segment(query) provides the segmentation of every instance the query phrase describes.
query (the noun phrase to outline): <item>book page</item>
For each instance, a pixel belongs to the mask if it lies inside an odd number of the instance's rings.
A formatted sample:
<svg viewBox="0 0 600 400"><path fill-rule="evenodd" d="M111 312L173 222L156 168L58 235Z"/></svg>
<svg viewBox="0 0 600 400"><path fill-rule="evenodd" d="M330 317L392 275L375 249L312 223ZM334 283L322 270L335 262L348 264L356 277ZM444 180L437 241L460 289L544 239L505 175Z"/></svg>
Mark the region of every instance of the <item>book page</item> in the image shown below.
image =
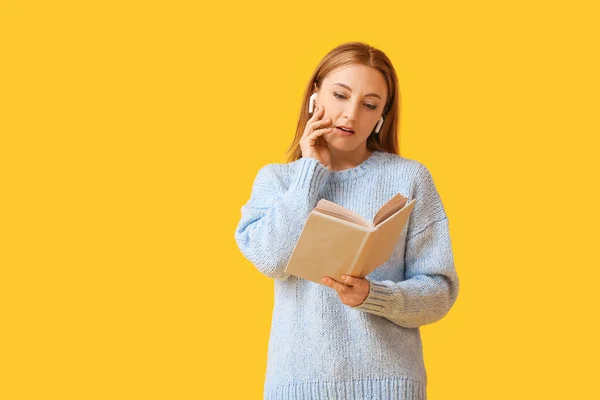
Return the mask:
<svg viewBox="0 0 600 400"><path fill-rule="evenodd" d="M387 202L381 208L375 216L373 222L373 226L377 226L403 207L404 207L408 199L404 196L399 193L394 196Z"/></svg>
<svg viewBox="0 0 600 400"><path fill-rule="evenodd" d="M317 204L314 210L318 211L322 213L326 214L351 222L361 225L365 227L374 227L371 223L359 214L340 205L325 199L321 199Z"/></svg>

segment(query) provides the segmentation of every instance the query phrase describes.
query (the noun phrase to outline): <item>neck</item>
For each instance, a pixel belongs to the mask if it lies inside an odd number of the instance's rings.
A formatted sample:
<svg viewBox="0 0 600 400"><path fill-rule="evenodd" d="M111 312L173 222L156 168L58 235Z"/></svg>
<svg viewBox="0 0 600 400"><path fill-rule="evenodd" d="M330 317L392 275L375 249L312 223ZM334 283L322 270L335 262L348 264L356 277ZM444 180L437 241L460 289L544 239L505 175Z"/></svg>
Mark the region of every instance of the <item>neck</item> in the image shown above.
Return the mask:
<svg viewBox="0 0 600 400"><path fill-rule="evenodd" d="M371 156L372 152L367 150L366 146L357 148L357 149L350 151L343 151L333 148L329 146L332 156L330 168L331 171L339 171L356 167L366 160Z"/></svg>

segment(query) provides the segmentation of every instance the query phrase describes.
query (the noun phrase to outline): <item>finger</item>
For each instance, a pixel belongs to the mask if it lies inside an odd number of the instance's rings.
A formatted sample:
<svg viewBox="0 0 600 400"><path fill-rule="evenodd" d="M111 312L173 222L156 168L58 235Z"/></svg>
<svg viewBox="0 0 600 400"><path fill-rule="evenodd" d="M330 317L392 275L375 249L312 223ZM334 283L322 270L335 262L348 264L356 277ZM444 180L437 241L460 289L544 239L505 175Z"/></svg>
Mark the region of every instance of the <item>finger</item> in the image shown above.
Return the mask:
<svg viewBox="0 0 600 400"><path fill-rule="evenodd" d="M312 115L309 121L312 120L316 119L321 113L323 109L322 107L316 106Z"/></svg>
<svg viewBox="0 0 600 400"><path fill-rule="evenodd" d="M308 140L312 141L316 141L318 137L319 137L326 133L333 131L333 128L321 128L323 129L316 130L309 134L307 138Z"/></svg>
<svg viewBox="0 0 600 400"><path fill-rule="evenodd" d="M317 129L324 126L331 124L331 119L329 118L321 120L316 120L309 123L308 125L311 130Z"/></svg>
<svg viewBox="0 0 600 400"><path fill-rule="evenodd" d="M349 275L343 275L342 278L342 282L349 286L354 286L359 285L363 282L361 282L361 278L354 277Z"/></svg>
<svg viewBox="0 0 600 400"><path fill-rule="evenodd" d="M322 280L323 284L327 285L325 286L330 286L330 288L333 282L333 280L331 280L331 279L327 277L323 277Z"/></svg>
<svg viewBox="0 0 600 400"><path fill-rule="evenodd" d="M312 130L311 129L313 128L307 128L304 134L303 137L309 140L315 140L316 138L324 133L327 133L333 131L334 127L319 127L318 129Z"/></svg>
<svg viewBox="0 0 600 400"><path fill-rule="evenodd" d="M329 119L321 120L316 119L312 121L310 119L307 124L303 133L303 137L307 137L317 129L328 125L331 124L331 120L328 118Z"/></svg>
<svg viewBox="0 0 600 400"><path fill-rule="evenodd" d="M348 286L345 285L331 278L327 277L326 276L323 280L326 285L334 289L339 293L344 293L348 290Z"/></svg>

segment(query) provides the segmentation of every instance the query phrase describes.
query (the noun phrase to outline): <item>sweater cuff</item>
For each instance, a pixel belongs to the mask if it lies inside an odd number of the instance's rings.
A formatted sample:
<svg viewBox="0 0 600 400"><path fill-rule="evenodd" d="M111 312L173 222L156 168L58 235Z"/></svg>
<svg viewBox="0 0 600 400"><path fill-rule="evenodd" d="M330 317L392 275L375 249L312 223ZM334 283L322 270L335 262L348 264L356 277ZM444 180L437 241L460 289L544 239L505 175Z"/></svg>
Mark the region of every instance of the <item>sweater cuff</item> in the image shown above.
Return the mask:
<svg viewBox="0 0 600 400"><path fill-rule="evenodd" d="M297 160L298 166L298 170L296 174L292 179L290 186L290 189L297 190L307 190L309 198L316 197L330 175L329 170L320 161L315 158L309 157L304 157Z"/></svg>
<svg viewBox="0 0 600 400"><path fill-rule="evenodd" d="M392 300L393 296L393 290L382 282L378 282L367 279L369 281L370 285L369 293L363 302L359 305L351 307L352 308L381 316L385 316L385 311Z"/></svg>

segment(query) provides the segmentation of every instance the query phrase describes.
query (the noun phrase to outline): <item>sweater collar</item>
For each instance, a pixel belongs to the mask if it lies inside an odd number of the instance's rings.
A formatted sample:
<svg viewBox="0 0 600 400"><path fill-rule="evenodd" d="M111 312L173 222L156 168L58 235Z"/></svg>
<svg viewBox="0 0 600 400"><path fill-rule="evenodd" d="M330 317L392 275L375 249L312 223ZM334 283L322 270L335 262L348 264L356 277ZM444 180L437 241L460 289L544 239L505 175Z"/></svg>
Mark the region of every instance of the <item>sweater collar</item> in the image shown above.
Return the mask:
<svg viewBox="0 0 600 400"><path fill-rule="evenodd" d="M370 156L360 164L355 167L342 170L338 171L328 171L329 176L329 180L334 182L339 181L345 181L353 179L363 175L374 168L372 167L377 164L384 152L378 150L374 150Z"/></svg>

